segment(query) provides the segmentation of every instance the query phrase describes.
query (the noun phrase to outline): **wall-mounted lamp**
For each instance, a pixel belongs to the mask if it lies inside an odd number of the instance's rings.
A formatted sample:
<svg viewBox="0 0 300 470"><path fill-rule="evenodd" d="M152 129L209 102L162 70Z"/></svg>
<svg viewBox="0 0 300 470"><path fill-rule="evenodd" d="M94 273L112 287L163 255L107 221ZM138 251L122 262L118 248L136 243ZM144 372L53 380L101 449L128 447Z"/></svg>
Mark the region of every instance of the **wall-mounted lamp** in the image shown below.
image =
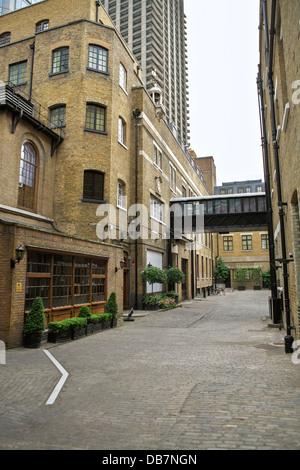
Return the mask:
<svg viewBox="0 0 300 470"><path fill-rule="evenodd" d="M15 251L15 259L11 259L11 268L14 268L16 263L18 263L23 259L25 252L25 251L21 244Z"/></svg>
<svg viewBox="0 0 300 470"><path fill-rule="evenodd" d="M122 270L125 266L125 260L123 259L121 260L120 261L120 267ZM118 267L115 267L115 272L117 272L118 271Z"/></svg>

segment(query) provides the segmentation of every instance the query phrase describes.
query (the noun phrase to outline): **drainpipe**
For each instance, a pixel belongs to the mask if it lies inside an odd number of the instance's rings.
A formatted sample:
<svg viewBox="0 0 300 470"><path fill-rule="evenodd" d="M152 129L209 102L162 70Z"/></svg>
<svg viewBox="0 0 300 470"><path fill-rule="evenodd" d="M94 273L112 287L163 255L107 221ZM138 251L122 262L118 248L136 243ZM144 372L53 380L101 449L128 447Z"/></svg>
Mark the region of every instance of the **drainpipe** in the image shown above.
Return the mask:
<svg viewBox="0 0 300 470"><path fill-rule="evenodd" d="M30 45L31 51L31 68L30 75L29 92L29 101L31 101L32 91L33 74L34 58L35 43L33 43Z"/></svg>
<svg viewBox="0 0 300 470"><path fill-rule="evenodd" d="M98 23L99 18L98 13L99 15L99 10L98 12L100 5L100 1L98 0L95 2L96 6L96 22Z"/></svg>
<svg viewBox="0 0 300 470"><path fill-rule="evenodd" d="M279 146L277 140L277 134L275 114L273 77L273 53L275 26L276 0L272 0L271 10L270 39L270 44L268 38L267 0L263 0L263 8L266 42L266 53L268 69L268 78L270 101L270 108L272 131L272 135L275 165L276 169L278 202L280 226L282 259L276 260L282 263L284 287L284 298L287 334L285 337L285 353L293 353L292 345L295 340L291 334L290 304L289 293L289 284L288 280L289 276L287 266L291 260L287 260L286 251L285 228L285 223L284 218L285 214L283 206L287 206L287 203L282 201L282 191L280 174L279 155Z"/></svg>
<svg viewBox="0 0 300 470"><path fill-rule="evenodd" d="M138 120L141 114L141 110L137 109L133 111L133 116L135 117L136 123L135 121L136 129L136 139L135 160L135 203L137 208L138 198ZM135 302L134 307L136 311L138 308L138 244L137 237L135 237Z"/></svg>
<svg viewBox="0 0 300 470"><path fill-rule="evenodd" d="M272 301L273 321L275 323L280 323L279 306L277 292L276 266L275 259L274 231L273 230L273 215L271 203L270 178L269 166L268 143L267 145L264 102L261 73L261 66L259 63L258 69L257 84L258 94L259 112L261 135L262 147L263 161L265 184L266 201L267 211L269 247L270 269Z"/></svg>

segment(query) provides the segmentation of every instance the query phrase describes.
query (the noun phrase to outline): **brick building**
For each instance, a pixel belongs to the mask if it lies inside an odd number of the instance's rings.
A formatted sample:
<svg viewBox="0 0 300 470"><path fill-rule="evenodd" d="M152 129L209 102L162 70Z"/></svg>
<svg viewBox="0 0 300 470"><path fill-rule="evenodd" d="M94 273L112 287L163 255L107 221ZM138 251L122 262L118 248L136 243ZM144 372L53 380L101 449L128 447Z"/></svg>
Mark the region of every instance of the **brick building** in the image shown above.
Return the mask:
<svg viewBox="0 0 300 470"><path fill-rule="evenodd" d="M259 39L260 59L257 78L262 138L263 158L265 171L266 193L271 207L273 239L269 241L273 246L276 269L276 279L279 294L283 296L284 305L283 320L287 332L286 341L286 347L290 353L293 339L299 339L300 285L300 231L299 202L300 172L299 158L300 150L300 101L299 97L300 79L299 23L300 13L300 1L278 0L277 2L261 0L260 5Z"/></svg>
<svg viewBox="0 0 300 470"><path fill-rule="evenodd" d="M207 194L206 183L197 165L165 120L160 91L147 92L141 79L140 66L99 2L82 0L75 5L68 0L46 0L0 17L0 117L2 133L0 145L1 176L0 217L0 337L10 347L21 345L24 318L36 296L43 297L47 322L76 315L81 305L89 305L93 312L102 312L110 291L116 291L120 314L126 308L140 306L147 287L140 279L140 271L149 263L165 268L177 265L186 273L186 282L178 287L180 299L189 298L212 284L212 269L205 272L195 281L197 256L188 248L190 240L171 240L165 236L169 200L175 196ZM212 259L212 247L208 241L198 245L197 254L204 250L209 265ZM24 259L16 263L16 249L21 246L25 251ZM140 219L131 209L135 203L141 205ZM130 229L141 236L130 236Z"/></svg>

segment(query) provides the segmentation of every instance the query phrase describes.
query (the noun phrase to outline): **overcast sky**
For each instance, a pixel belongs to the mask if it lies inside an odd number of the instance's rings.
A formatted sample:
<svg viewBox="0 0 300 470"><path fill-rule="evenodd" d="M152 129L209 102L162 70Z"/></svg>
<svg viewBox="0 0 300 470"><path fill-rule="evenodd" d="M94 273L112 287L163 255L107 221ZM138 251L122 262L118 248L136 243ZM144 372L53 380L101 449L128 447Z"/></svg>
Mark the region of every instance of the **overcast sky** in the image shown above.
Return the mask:
<svg viewBox="0 0 300 470"><path fill-rule="evenodd" d="M264 179L263 171L256 80L259 59L258 46L259 0L184 0L187 23L190 118L190 145L199 157L213 156L216 167L218 186L225 182L252 179Z"/></svg>

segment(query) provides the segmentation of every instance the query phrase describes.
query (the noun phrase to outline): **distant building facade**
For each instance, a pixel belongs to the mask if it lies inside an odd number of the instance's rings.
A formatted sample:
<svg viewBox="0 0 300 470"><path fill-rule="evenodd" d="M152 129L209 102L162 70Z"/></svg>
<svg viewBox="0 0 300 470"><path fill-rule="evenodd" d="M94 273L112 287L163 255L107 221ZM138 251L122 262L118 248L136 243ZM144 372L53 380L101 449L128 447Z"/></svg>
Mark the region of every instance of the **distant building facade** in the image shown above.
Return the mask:
<svg viewBox="0 0 300 470"><path fill-rule="evenodd" d="M247 289L262 288L264 285L261 273L269 271L270 267L269 254L269 240L267 231L244 231L240 232L232 232L216 234L215 250L216 258L221 257L230 271L229 277L226 281L226 288ZM264 184L261 179L256 180L252 180L229 182L222 183L222 185L214 188L214 195L225 195L264 192Z"/></svg>

